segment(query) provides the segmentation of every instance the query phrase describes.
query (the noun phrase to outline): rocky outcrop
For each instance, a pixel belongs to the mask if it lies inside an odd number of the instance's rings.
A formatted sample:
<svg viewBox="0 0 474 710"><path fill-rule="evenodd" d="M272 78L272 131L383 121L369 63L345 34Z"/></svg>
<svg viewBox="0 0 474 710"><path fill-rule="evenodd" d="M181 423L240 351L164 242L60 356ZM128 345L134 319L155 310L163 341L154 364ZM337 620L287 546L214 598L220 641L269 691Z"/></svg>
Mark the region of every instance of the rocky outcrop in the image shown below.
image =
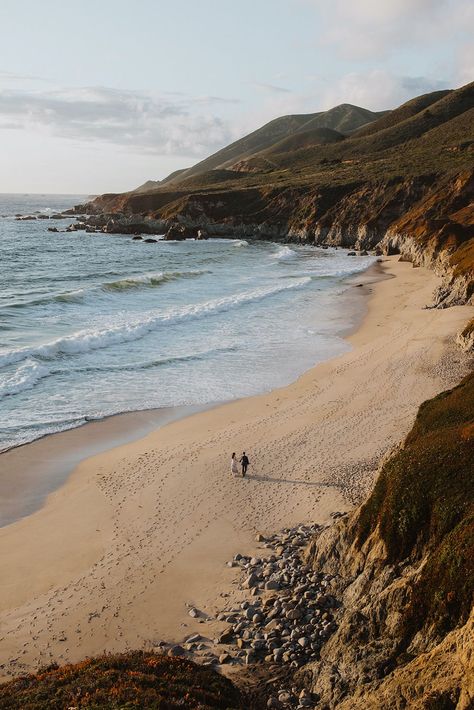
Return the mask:
<svg viewBox="0 0 474 710"><path fill-rule="evenodd" d="M170 194L168 200L161 194L162 207L150 214L128 213L129 208L145 210L150 196L138 195L128 201L117 203L116 196L104 196L98 204L111 208L123 207L125 212L106 212L90 216L75 228L81 229L85 225L105 232L127 234L168 234L167 239L196 238L199 232L205 232L209 237L223 236L303 242L364 250L373 249L385 254L400 254L404 260L433 269L444 279L434 298L433 305L440 307L472 302L474 288L474 170L447 177L431 175L366 184L351 183L338 186L321 186L316 189L292 187L242 190L229 190L215 194Z"/></svg>
<svg viewBox="0 0 474 710"><path fill-rule="evenodd" d="M456 341L459 346L466 352L474 352L474 319L471 319L465 327L458 335Z"/></svg>
<svg viewBox="0 0 474 710"><path fill-rule="evenodd" d="M304 669L305 680L319 699L319 708L357 709L361 707L394 709L403 708L453 708L467 710L474 702L474 648L472 643L474 575L474 375L470 375L456 388L422 405L414 426L403 446L385 461L372 494L364 505L315 537L308 554L308 561L317 573L334 575L338 581L334 593L342 600L343 610L337 621L338 628L321 650L320 660Z"/></svg>

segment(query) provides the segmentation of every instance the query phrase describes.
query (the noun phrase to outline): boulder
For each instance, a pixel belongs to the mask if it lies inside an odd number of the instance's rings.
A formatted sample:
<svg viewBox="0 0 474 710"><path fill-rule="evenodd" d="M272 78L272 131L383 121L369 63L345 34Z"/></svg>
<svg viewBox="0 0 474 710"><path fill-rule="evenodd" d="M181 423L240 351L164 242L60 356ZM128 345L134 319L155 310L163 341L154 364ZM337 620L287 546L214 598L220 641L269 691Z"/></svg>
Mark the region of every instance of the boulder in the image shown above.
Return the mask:
<svg viewBox="0 0 474 710"><path fill-rule="evenodd" d="M265 590L279 590L280 586L279 582L276 580L269 580L265 585Z"/></svg>
<svg viewBox="0 0 474 710"><path fill-rule="evenodd" d="M251 573L244 582L242 586L246 588L250 589L257 586L259 581L258 577L255 573Z"/></svg>
<svg viewBox="0 0 474 710"><path fill-rule="evenodd" d="M227 644L231 642L234 636L234 632L233 627L229 627L223 631L220 635L217 640L218 644Z"/></svg>
<svg viewBox="0 0 474 710"><path fill-rule="evenodd" d="M172 225L168 230L165 235L164 240L178 241L184 240L187 238L185 226L181 225Z"/></svg>
<svg viewBox="0 0 474 710"><path fill-rule="evenodd" d="M185 656L185 651L183 647L179 645L173 645L168 651L168 656L173 657Z"/></svg>

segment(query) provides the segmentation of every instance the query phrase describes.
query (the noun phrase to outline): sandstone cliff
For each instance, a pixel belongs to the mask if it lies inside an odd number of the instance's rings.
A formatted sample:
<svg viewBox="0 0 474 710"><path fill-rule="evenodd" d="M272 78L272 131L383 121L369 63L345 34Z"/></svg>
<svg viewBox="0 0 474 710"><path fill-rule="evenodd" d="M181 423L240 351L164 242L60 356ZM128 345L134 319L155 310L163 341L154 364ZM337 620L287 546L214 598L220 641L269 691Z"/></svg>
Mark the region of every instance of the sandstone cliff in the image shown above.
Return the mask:
<svg viewBox="0 0 474 710"><path fill-rule="evenodd" d="M474 646L473 642L474 542L474 375L470 375L457 387L422 405L413 428L403 445L384 463L372 494L364 505L320 534L311 545L308 558L315 570L338 575L337 590L342 596L343 606L338 629L321 651L321 660L304 671L306 679L320 699L318 707L345 710L363 707L384 709L419 708L466 710L474 705Z"/></svg>

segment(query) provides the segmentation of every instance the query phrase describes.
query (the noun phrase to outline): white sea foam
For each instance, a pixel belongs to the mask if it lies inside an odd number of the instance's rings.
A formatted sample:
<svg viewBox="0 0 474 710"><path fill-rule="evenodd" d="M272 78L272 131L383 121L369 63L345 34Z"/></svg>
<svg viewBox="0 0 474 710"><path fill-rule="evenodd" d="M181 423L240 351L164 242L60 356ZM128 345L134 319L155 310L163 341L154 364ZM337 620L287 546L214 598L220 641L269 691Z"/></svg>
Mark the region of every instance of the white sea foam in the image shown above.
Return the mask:
<svg viewBox="0 0 474 710"><path fill-rule="evenodd" d="M0 378L0 398L10 395L13 395L32 388L42 379L50 374L50 369L43 364L33 360L28 359L13 373Z"/></svg>
<svg viewBox="0 0 474 710"><path fill-rule="evenodd" d="M334 278L338 278L351 275L367 269L375 261L375 257L353 257L349 259L344 256L329 260L327 263L325 259L316 260L312 268L297 272L298 277L303 275L321 278L329 277Z"/></svg>
<svg viewBox="0 0 474 710"><path fill-rule="evenodd" d="M278 260L285 260L290 259L298 255L296 252L287 246L282 246L277 252L272 255L272 258Z"/></svg>
<svg viewBox="0 0 474 710"><path fill-rule="evenodd" d="M105 326L83 330L37 346L7 350L0 353L0 367L19 362L31 357L37 357L47 360L63 355L71 355L109 347L116 344L133 341L142 338L159 327L201 318L233 309L245 304L258 301L285 291L303 287L311 281L310 277L304 277L276 286L268 286L197 304L189 305L163 312L152 311L143 316L137 316Z"/></svg>

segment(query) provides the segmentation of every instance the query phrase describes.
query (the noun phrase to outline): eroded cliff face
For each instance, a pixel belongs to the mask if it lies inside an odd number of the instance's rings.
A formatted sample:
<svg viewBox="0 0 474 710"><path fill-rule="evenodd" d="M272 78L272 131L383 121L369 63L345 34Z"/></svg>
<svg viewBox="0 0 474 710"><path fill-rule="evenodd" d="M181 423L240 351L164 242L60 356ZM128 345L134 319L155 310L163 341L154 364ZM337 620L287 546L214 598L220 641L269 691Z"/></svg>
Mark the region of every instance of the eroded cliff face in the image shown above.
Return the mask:
<svg viewBox="0 0 474 710"><path fill-rule="evenodd" d="M92 213L87 223L108 232L157 234L165 232L174 223L191 230L204 230L211 236L230 236L302 242L359 249L374 249L386 254L400 253L403 259L434 269L444 280L435 297L433 305L442 307L472 302L474 291L474 169L451 176L428 175L373 182L344 182L340 184L321 186L276 186L221 190L206 193L175 191L146 194L105 195L77 210Z"/></svg>
<svg viewBox="0 0 474 710"><path fill-rule="evenodd" d="M350 710L362 707L392 709L411 708L468 710L474 703L473 591L474 586L474 375L470 375L456 388L422 405L415 424L403 446L385 461L372 494L363 506L325 530L315 538L308 552L308 558L315 570L337 575L335 592L342 595L343 609L339 619L339 627L322 649L320 661L301 672L319 699L318 708Z"/></svg>

